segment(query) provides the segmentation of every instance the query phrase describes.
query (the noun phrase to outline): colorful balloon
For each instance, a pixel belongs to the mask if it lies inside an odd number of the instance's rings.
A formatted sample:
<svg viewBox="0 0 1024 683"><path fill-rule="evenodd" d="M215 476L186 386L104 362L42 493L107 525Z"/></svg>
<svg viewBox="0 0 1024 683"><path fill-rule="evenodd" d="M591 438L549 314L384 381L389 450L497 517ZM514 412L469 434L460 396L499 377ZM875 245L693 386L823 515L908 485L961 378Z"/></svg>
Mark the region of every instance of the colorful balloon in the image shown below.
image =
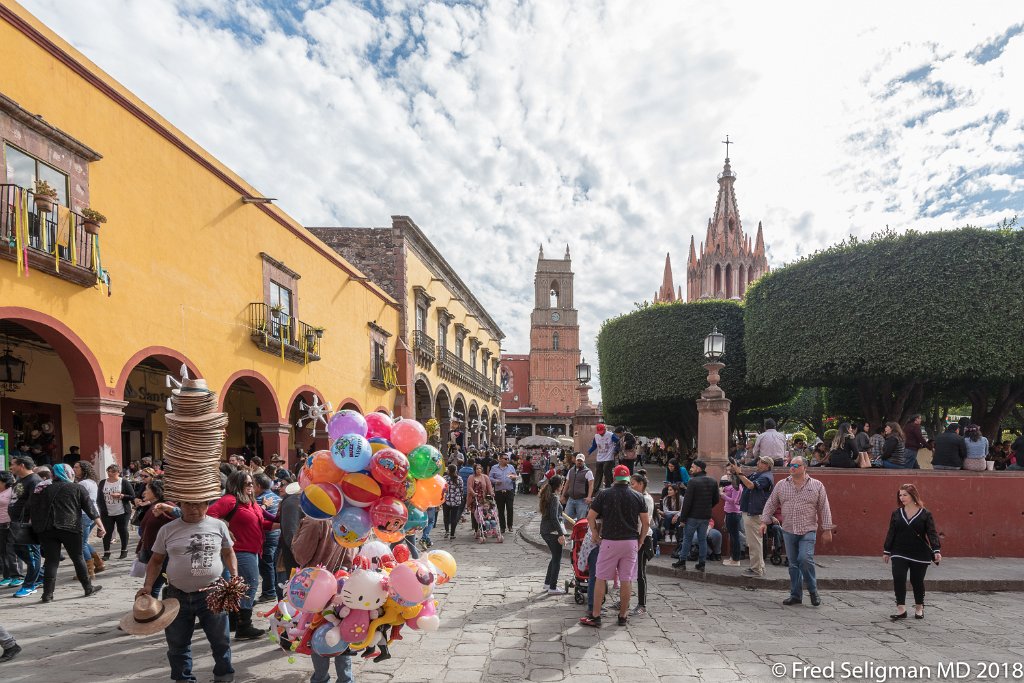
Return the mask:
<svg viewBox="0 0 1024 683"><path fill-rule="evenodd" d="M373 452L369 443L364 437L358 434L345 434L334 441L330 453L334 465L345 473L358 472L365 469L368 465Z"/></svg>
<svg viewBox="0 0 1024 683"><path fill-rule="evenodd" d="M337 483L341 481L345 474L345 472L337 466L331 452L327 450L321 450L313 453L308 457L306 466L304 468L307 473L307 477L308 483Z"/></svg>
<svg viewBox="0 0 1024 683"><path fill-rule="evenodd" d="M403 531L408 517L408 512L404 503L392 497L383 497L368 508L374 531L380 533L392 534Z"/></svg>
<svg viewBox="0 0 1024 683"><path fill-rule="evenodd" d="M381 487L370 475L360 472L347 474L340 486L346 502L351 505L366 508L381 497Z"/></svg>
<svg viewBox="0 0 1024 683"><path fill-rule="evenodd" d="M427 479L421 479L416 482L416 490L409 502L415 507L422 509L426 509L440 505L444 499L444 493L446 484L443 477L436 475Z"/></svg>
<svg viewBox="0 0 1024 683"><path fill-rule="evenodd" d="M300 507L306 515L315 519L329 519L337 515L342 508L344 499L343 493L335 483L313 483L301 492Z"/></svg>
<svg viewBox="0 0 1024 683"><path fill-rule="evenodd" d="M386 544L378 540L368 540L361 548L358 554L359 557L364 557L369 560L371 569L381 569L380 562L382 557L393 556L391 548Z"/></svg>
<svg viewBox="0 0 1024 683"><path fill-rule="evenodd" d="M407 506L408 515L404 529L407 534L414 531L423 529L427 524L428 520L427 513L415 507Z"/></svg>
<svg viewBox="0 0 1024 683"><path fill-rule="evenodd" d="M295 573L288 585L288 602L296 608L304 612L314 614L323 610L335 595L337 581L332 573L324 569L316 567L308 567Z"/></svg>
<svg viewBox="0 0 1024 683"><path fill-rule="evenodd" d="M337 439L346 434L357 434L366 438L368 428L366 419L357 411L349 410L338 410L330 419L328 426L328 435L333 440Z"/></svg>
<svg viewBox="0 0 1024 683"><path fill-rule="evenodd" d="M343 547L353 548L363 545L369 537L372 524L368 511L360 507L346 506L332 520L332 528L336 542Z"/></svg>
<svg viewBox="0 0 1024 683"><path fill-rule="evenodd" d="M415 491L415 480L407 477L404 481L396 483L391 483L381 486L382 494L393 497L406 502L410 501Z"/></svg>
<svg viewBox="0 0 1024 683"><path fill-rule="evenodd" d="M374 531L375 536L385 543L394 544L403 541L406 535L403 529L402 530L392 533L381 531Z"/></svg>
<svg viewBox="0 0 1024 683"><path fill-rule="evenodd" d="M390 436L390 440L400 452L407 454L416 448L426 443L427 439L427 435L425 427L417 421L413 420L401 420L392 426Z"/></svg>
<svg viewBox="0 0 1024 683"><path fill-rule="evenodd" d="M393 444L385 438L381 437L375 437L369 440L372 452L375 453L384 448L394 448Z"/></svg>
<svg viewBox="0 0 1024 683"><path fill-rule="evenodd" d="M414 449L408 454L409 468L409 474L415 479L422 479L434 476L442 472L442 456L439 450L432 446L425 444Z"/></svg>
<svg viewBox="0 0 1024 683"><path fill-rule="evenodd" d="M371 439L379 437L390 441L392 428L394 423L391 417L383 413L376 412L366 414L365 419L367 426L366 438Z"/></svg>
<svg viewBox="0 0 1024 683"><path fill-rule="evenodd" d="M373 454L370 459L370 472L374 479L382 484L399 484L405 480L409 471L409 461L403 453L395 449L383 449Z"/></svg>
<svg viewBox="0 0 1024 683"><path fill-rule="evenodd" d="M433 596L429 596L422 604L422 608L417 615L406 622L411 628L428 632L434 632L438 630L440 621L436 611L437 602Z"/></svg>
<svg viewBox="0 0 1024 683"><path fill-rule="evenodd" d="M389 592L392 598L399 604L403 606L411 606L421 603L429 597L432 592L435 582L435 575L432 568L428 564L411 560L397 565L392 570L389 577Z"/></svg>
<svg viewBox="0 0 1024 683"><path fill-rule="evenodd" d="M437 569L437 573L436 582L438 586L448 582L455 577L457 570L457 565L454 557L449 552L442 550L431 550L423 557L428 561Z"/></svg>

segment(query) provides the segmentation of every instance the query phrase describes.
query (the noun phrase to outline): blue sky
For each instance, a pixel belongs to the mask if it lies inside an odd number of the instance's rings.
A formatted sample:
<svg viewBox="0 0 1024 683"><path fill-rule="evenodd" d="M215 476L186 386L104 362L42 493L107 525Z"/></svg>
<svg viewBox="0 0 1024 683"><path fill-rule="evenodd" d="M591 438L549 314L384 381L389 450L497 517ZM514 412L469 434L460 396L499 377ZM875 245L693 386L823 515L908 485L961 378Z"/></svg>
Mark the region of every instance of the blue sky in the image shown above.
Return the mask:
<svg viewBox="0 0 1024 683"><path fill-rule="evenodd" d="M892 3L754 5L605 0L598 2L415 2L411 0L90 0L24 0L28 9L305 225L387 225L391 214L409 214L427 233L506 332L508 352L526 351L533 271L539 242L557 254L572 244L583 353L592 360L600 322L651 296L660 284L665 252L671 252L680 286L691 233L700 241L714 205L726 133L737 143L731 153L743 225L750 234L762 220L770 263L775 267L849 236L865 237L883 228L930 230L972 224L991 225L1024 209L1024 28L1018 2L931 3L928 10Z"/></svg>

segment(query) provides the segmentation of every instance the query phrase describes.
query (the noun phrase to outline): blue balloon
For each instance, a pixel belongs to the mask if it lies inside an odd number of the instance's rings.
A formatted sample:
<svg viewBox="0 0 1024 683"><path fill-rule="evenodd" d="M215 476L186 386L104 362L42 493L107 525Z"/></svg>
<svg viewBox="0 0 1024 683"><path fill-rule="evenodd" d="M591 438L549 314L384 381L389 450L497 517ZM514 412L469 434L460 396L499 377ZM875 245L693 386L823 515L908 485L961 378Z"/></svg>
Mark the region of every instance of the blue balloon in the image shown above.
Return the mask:
<svg viewBox="0 0 1024 683"><path fill-rule="evenodd" d="M341 640L333 647L327 644L326 639L326 635L335 625L328 623L321 626L314 632L311 641L311 650L322 657L329 657L336 656L344 652L348 645L344 640Z"/></svg>
<svg viewBox="0 0 1024 683"><path fill-rule="evenodd" d="M370 515L367 509L354 506L346 506L336 515L332 519L332 527L336 540L342 545L348 547L354 547L368 538L372 525Z"/></svg>
<svg viewBox="0 0 1024 683"><path fill-rule="evenodd" d="M373 453L370 444L365 437L355 434L345 434L334 441L331 448L332 459L337 467L349 473L356 472L366 469L369 464Z"/></svg>
<svg viewBox="0 0 1024 683"><path fill-rule="evenodd" d="M407 532L423 529L426 525L428 521L427 514L422 510L411 505L407 504L408 516L404 529Z"/></svg>

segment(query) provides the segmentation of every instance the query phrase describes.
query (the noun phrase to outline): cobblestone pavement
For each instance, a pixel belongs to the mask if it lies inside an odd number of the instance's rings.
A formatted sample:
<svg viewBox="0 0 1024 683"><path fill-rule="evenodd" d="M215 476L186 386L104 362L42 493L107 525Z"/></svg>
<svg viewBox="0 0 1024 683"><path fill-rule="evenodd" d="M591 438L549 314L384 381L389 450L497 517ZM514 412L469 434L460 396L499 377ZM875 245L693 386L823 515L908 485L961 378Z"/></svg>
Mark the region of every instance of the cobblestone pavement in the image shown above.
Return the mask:
<svg viewBox="0 0 1024 683"><path fill-rule="evenodd" d="M548 555L510 534L503 544L474 544L468 524L455 543L442 540L442 531L435 532L435 548L452 549L460 566L456 581L436 592L442 602L441 631L424 637L406 628L406 639L393 645L393 659L377 664L356 660L357 681L571 681L575 683L650 680L671 683L697 681L774 680L771 665L785 665L785 679L815 679L810 673L793 676L794 662L836 666L831 680L950 680L956 677L938 672L939 663L970 662L970 678L978 680L978 661L1010 665L1004 670L987 669L988 680L1014 680L1014 663L1024 662L1024 645L1019 636L1023 609L1016 593L929 594L926 619L890 623L891 595L883 592L825 592L822 606L782 607L783 591L744 590L652 576L647 617L633 617L628 627L617 627L613 619L597 631L576 624L583 612L570 596L548 597L540 591ZM129 561L113 562L102 577L103 593L84 599L67 566L63 568L55 602L42 606L36 596L17 601L0 592L0 622L18 638L24 653L11 663L0 665L0 680L57 683L169 679L163 637L131 638L117 630L117 621L128 610L140 580L127 577ZM301 655L294 664L268 641L249 641L232 646L237 681L307 681L312 667ZM860 676L845 676L844 666L929 666L931 675L881 677L877 668ZM194 667L200 681L212 681L210 650L197 635ZM532 523L534 498L518 497L517 524ZM564 562L561 579L570 577L568 562Z"/></svg>

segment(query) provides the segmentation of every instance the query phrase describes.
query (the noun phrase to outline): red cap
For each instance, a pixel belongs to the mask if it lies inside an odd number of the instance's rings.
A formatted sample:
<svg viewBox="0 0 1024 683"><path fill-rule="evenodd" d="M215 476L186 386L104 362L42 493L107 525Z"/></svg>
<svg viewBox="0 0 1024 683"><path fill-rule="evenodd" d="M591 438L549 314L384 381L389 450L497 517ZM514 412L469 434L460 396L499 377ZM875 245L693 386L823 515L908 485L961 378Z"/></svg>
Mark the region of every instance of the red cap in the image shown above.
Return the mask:
<svg viewBox="0 0 1024 683"><path fill-rule="evenodd" d="M601 435L605 434L606 430L606 425L603 423L598 423L595 428L597 434Z"/></svg>
<svg viewBox="0 0 1024 683"><path fill-rule="evenodd" d="M625 480L629 479L631 475L630 471L628 467L624 465L617 465L613 470L613 475L616 480Z"/></svg>

